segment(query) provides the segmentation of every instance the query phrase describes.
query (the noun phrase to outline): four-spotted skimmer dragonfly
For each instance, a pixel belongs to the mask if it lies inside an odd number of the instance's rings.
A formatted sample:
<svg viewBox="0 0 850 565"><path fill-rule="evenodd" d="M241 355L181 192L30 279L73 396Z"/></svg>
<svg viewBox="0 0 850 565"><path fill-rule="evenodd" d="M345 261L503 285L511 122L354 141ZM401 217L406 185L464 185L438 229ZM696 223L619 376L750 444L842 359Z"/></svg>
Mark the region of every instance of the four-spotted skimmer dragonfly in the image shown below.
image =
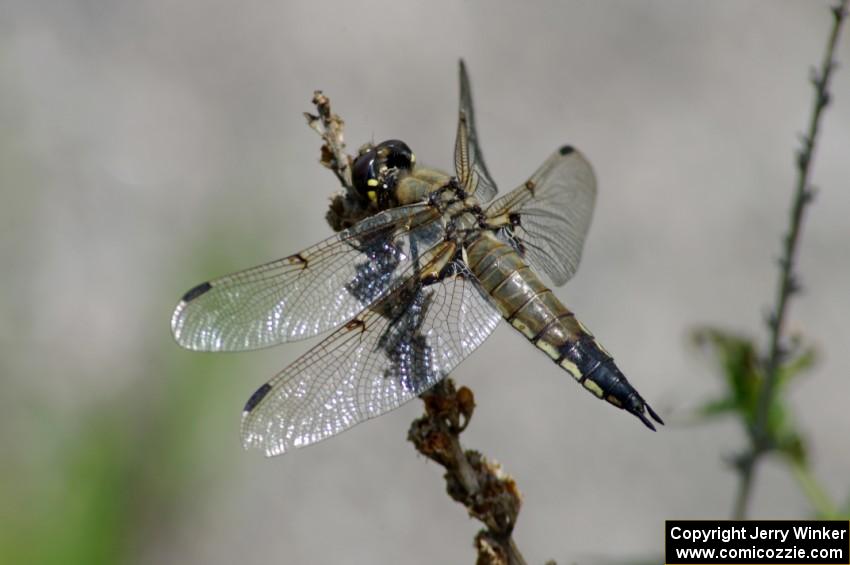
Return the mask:
<svg viewBox="0 0 850 565"><path fill-rule="evenodd" d="M577 268L594 206L596 186L593 170L581 153L569 146L560 147L523 185L493 201L497 191L478 146L468 77L461 61L459 122L455 147L455 176L417 165L412 151L398 139L364 147L352 165L354 190L346 196L349 210L364 217L351 227L292 256L200 284L183 295L171 318L174 339L185 348L202 351L245 351L307 338L332 330L329 336L257 390L244 407L241 436L245 447L258 448L270 456L320 441L401 405L433 386L483 343L503 317L595 396L637 416L648 428L663 421L628 382L606 350L542 282L534 270L542 271L558 286L570 280Z"/></svg>

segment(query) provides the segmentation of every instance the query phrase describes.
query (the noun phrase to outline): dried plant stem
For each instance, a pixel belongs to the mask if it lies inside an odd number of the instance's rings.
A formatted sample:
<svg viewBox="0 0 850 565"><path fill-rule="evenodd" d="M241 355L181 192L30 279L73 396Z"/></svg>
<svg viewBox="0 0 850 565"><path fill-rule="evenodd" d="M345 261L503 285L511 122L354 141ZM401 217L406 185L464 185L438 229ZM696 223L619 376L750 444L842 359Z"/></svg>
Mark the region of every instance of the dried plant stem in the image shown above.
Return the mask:
<svg viewBox="0 0 850 565"><path fill-rule="evenodd" d="M820 69L813 70L811 79L815 92L813 109L807 132L797 155L797 176L790 216L790 228L783 241L783 253L779 261L780 273L775 304L768 319L769 339L769 352L764 364L764 382L758 401L756 417L749 431L751 443L749 450L739 459L740 481L733 513L733 518L740 519L746 518L756 467L762 456L772 449L768 435L768 419L785 351L783 329L790 297L799 290L799 281L794 271L794 267L804 211L813 198L814 191L809 182L812 161L822 112L830 101L829 80L836 65L834 54L842 22L847 17L847 0L840 0L831 10L833 17L833 24L824 58Z"/></svg>
<svg viewBox="0 0 850 565"><path fill-rule="evenodd" d="M470 514L487 526L476 535L475 546L478 552L477 565L525 565L525 561L511 536L521 504L521 496L512 478L503 472L498 464L489 460L477 451L463 449L459 440L460 433L466 428L475 406L472 391L464 386L458 390L448 377L420 396L426 407L425 415L412 423L407 437L419 452L444 467L448 495L465 506ZM346 154L343 138L344 122L339 116L331 112L329 99L319 91L315 91L313 101L318 114L305 113L308 125L323 138L320 163L334 172L345 192L334 197L326 219L335 232L348 227L370 211L357 209L347 197L354 192L351 174L352 157Z"/></svg>
<svg viewBox="0 0 850 565"><path fill-rule="evenodd" d="M475 539L475 546L478 552L477 565L524 565L525 561L512 538L512 533L521 505L521 496L513 479L502 471L499 465L473 450L464 450L460 443L460 435L468 424L474 409L473 393L466 386L456 390L453 380L446 378L421 396L425 406L425 415L412 423L407 437L420 453L444 467L447 492L451 498L465 506L469 514L483 523L487 527L478 533Z"/></svg>
<svg viewBox="0 0 850 565"><path fill-rule="evenodd" d="M316 106L317 114L304 113L308 125L321 136L324 142L321 148L321 156L320 163L334 172L343 188L352 191L351 158L345 151L344 133L344 120L332 112L329 98L317 89L314 93L312 103Z"/></svg>

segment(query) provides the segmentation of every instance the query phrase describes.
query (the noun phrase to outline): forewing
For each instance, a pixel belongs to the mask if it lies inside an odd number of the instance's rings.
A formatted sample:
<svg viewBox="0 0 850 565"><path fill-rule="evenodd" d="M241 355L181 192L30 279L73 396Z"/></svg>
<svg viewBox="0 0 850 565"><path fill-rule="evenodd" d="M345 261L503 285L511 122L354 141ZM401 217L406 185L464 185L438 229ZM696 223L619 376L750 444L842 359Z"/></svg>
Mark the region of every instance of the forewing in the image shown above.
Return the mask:
<svg viewBox="0 0 850 565"><path fill-rule="evenodd" d="M257 390L245 406L242 422L242 440L245 448L257 448L272 456L328 438L366 420L387 412L412 399L442 379L488 337L499 321L501 315L490 303L475 279L461 263L454 263L457 275L426 286L420 285L414 278L388 295L370 309L364 311Z"/></svg>
<svg viewBox="0 0 850 565"><path fill-rule="evenodd" d="M591 165L580 152L568 146L564 146L547 159L526 183L493 202L487 209L487 216L508 223L509 227L501 233L514 244L531 266L546 273L556 285L562 285L574 275L579 264L586 235L590 225L596 197L596 180Z"/></svg>
<svg viewBox="0 0 850 565"><path fill-rule="evenodd" d="M172 317L172 331L177 342L188 349L208 351L232 351L251 350L310 337L340 326L396 286L408 276L420 255L444 239L444 224L436 211L425 205L414 205L384 211L295 255L204 283L187 292L177 306Z"/></svg>
<svg viewBox="0 0 850 565"><path fill-rule="evenodd" d="M470 83L463 60L461 60L459 66L460 90L460 102L458 128L455 147L455 167L457 177L461 185L467 193L474 194L479 201L483 203L492 199L497 194L497 185L493 180L487 168L479 145L474 114Z"/></svg>

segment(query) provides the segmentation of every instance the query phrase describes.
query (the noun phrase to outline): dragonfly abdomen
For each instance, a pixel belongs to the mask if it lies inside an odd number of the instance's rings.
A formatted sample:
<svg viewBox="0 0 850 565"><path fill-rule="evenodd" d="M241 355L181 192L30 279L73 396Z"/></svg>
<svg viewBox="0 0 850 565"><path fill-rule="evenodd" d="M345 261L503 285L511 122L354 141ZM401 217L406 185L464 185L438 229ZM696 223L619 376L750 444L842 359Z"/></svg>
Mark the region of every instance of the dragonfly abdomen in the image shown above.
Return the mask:
<svg viewBox="0 0 850 565"><path fill-rule="evenodd" d="M488 233L484 233L466 248L470 267L507 321L594 395L637 416L651 429L655 429L645 412L659 423L663 423L656 413L649 407L615 364L613 359L591 334L543 283L513 248Z"/></svg>

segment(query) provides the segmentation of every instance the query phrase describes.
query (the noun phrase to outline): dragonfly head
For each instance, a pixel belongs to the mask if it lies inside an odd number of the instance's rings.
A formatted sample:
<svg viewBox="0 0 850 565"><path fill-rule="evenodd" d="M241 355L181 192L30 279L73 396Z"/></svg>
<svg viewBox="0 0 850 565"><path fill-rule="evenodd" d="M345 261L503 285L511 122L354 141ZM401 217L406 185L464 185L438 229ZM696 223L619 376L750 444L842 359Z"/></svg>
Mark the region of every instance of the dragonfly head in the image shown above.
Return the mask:
<svg viewBox="0 0 850 565"><path fill-rule="evenodd" d="M352 180L359 197L367 204L376 204L382 209L392 206L396 185L401 176L407 173L414 167L415 157L408 145L399 140L388 140L374 146L370 144L363 147L354 161L352 168Z"/></svg>

